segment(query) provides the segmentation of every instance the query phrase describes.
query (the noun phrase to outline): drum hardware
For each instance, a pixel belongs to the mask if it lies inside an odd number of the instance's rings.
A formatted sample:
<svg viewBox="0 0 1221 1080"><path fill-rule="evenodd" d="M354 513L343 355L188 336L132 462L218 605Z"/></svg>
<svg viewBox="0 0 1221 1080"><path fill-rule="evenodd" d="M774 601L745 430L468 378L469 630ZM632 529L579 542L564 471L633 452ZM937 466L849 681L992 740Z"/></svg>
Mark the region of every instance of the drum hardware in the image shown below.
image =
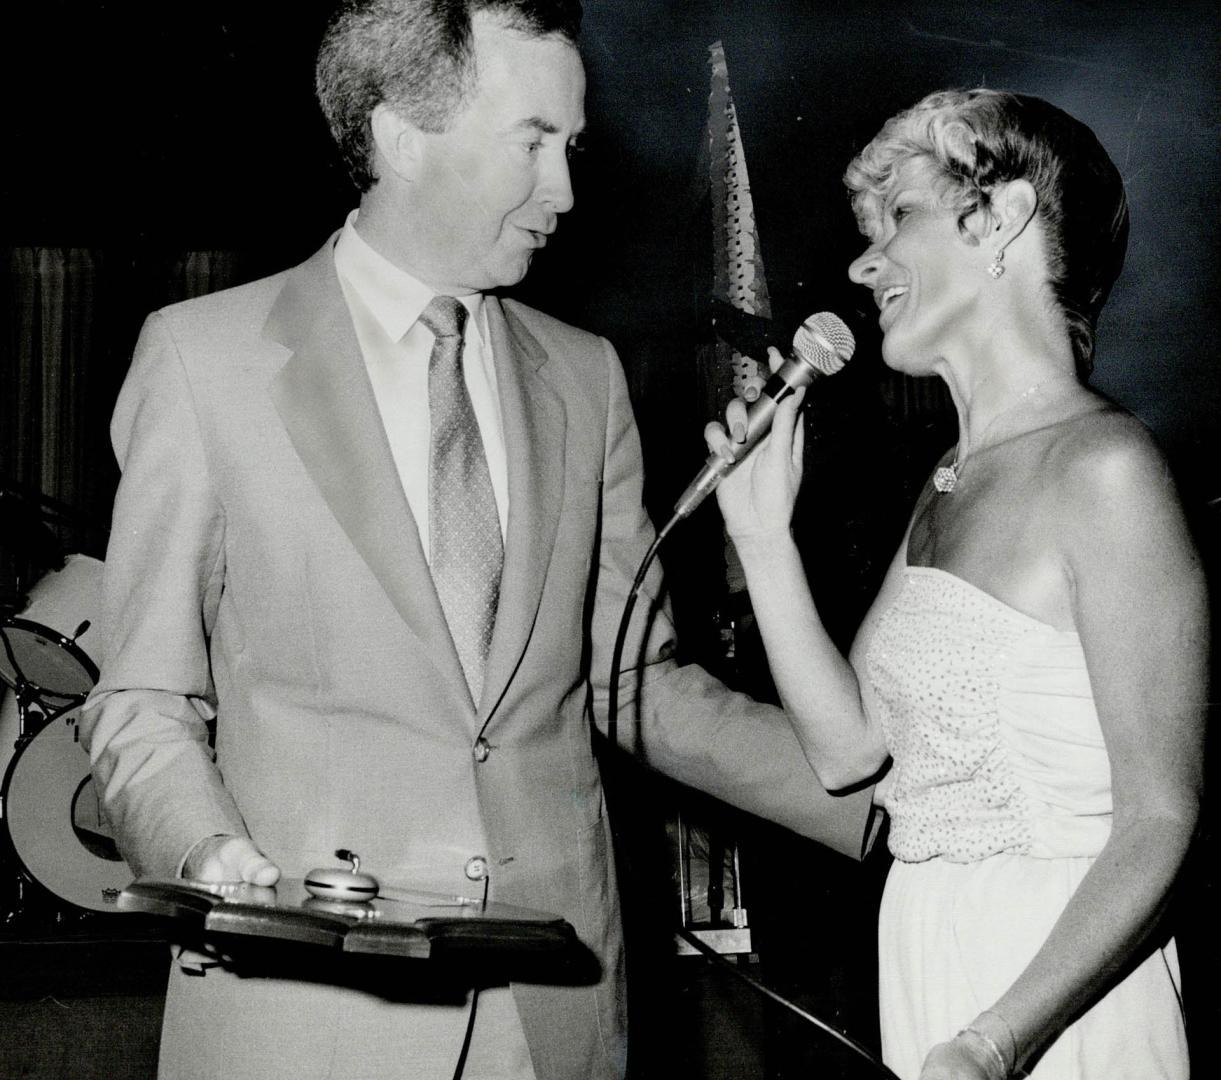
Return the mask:
<svg viewBox="0 0 1221 1080"><path fill-rule="evenodd" d="M70 636L26 618L6 617L0 620L0 677L12 690L17 711L16 736L0 790L0 811L8 852L15 858L14 896L4 920L11 923L30 914L31 886L37 886L53 897L69 903L71 909L53 913L56 922L68 914L115 911L120 891L132 878L112 838L79 741L77 712L98 680L98 668L76 641L91 627L88 620L81 621Z"/></svg>
<svg viewBox="0 0 1221 1080"><path fill-rule="evenodd" d="M27 619L10 616L0 620L0 641L3 645L3 658L0 662L0 678L12 688L18 708L18 742L28 741L37 732L29 730L31 719L38 718L40 727L82 704L98 678L98 668L76 642L90 627L89 619L81 622L71 636L67 637L50 628Z"/></svg>
<svg viewBox="0 0 1221 1080"><path fill-rule="evenodd" d="M97 672L92 659L100 654L105 644L95 615L101 608L103 562L86 555L74 553L32 585L20 617L0 616L4 639L0 641L0 777L7 768L17 740L24 735L27 743L48 720L45 711L68 710L81 703L96 682ZM19 676L28 684L20 696L26 716L23 732L15 693L5 693L5 685L12 685ZM73 626L77 629L68 637L64 632Z"/></svg>

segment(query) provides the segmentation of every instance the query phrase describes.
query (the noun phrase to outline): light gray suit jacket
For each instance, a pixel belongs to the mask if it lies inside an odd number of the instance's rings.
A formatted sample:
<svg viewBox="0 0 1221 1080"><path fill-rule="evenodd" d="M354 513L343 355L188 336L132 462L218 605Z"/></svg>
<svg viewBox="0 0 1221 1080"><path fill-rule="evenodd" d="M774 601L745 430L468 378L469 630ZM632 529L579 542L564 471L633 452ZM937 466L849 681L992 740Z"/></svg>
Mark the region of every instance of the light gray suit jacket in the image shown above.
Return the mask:
<svg viewBox="0 0 1221 1080"><path fill-rule="evenodd" d="M618 1076L623 1062L622 940L601 783L591 748L590 708L604 703L611 647L628 588L654 534L641 502L642 456L620 365L609 343L512 301L486 300L507 448L510 505L500 601L482 700L473 708L390 451L332 260L332 242L294 271L159 311L146 322L111 430L123 473L104 574L110 645L81 725L123 854L139 874L172 875L193 843L213 833L247 833L290 877L332 863L336 847L353 847L381 881L449 890L469 853L489 857L493 899L558 913L571 922L602 964L602 980L586 987L513 986L539 1080ZM869 793L833 800L820 788L781 712L728 692L699 668L672 663L672 631L653 571L628 638L619 737L662 771L858 856L869 810ZM318 987L310 997L275 980L243 980L213 971L205 979L177 980L179 1030L166 1030L162 1057L211 1076L268 1073L269 1061L227 1034L257 1014L284 1048L270 1075L374 1075L409 1051L410 1009ZM633 702L638 663L644 671L639 723ZM208 748L207 722L215 717L215 749ZM487 851L469 851L471 836L481 836Z"/></svg>

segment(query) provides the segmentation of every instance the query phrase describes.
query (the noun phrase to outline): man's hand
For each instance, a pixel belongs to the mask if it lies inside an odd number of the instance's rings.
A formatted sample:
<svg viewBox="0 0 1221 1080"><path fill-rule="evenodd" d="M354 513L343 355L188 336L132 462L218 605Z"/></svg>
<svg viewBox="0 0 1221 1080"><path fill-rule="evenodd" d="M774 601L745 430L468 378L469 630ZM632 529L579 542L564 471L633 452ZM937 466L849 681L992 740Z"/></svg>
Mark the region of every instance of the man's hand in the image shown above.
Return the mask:
<svg viewBox="0 0 1221 1080"><path fill-rule="evenodd" d="M205 838L195 845L189 853L183 867L183 878L207 883L244 882L262 886L273 886L280 877L280 869L262 854L248 837L219 835Z"/></svg>

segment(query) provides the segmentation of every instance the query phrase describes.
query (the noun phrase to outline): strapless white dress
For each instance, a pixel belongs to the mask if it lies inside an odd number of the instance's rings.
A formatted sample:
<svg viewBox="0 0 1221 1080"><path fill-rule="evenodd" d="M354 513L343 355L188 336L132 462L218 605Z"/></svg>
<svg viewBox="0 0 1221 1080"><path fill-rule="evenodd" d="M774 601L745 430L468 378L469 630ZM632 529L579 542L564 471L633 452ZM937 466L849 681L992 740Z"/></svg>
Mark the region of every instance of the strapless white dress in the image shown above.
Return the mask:
<svg viewBox="0 0 1221 1080"><path fill-rule="evenodd" d="M893 604L871 623L864 653L870 708L877 710L894 763L878 791L890 817L890 848L895 858L884 892L879 929L880 1010L884 1060L904 1080L914 1080L930 1047L951 1037L1003 994L1036 953L1109 835L1111 820L1110 771L1080 641L1008 606L965 580L935 568L908 567ZM1038 1080L1152 1080L1188 1077L1187 1051L1174 941L1152 950L1119 984L1059 1036L1030 1073Z"/></svg>

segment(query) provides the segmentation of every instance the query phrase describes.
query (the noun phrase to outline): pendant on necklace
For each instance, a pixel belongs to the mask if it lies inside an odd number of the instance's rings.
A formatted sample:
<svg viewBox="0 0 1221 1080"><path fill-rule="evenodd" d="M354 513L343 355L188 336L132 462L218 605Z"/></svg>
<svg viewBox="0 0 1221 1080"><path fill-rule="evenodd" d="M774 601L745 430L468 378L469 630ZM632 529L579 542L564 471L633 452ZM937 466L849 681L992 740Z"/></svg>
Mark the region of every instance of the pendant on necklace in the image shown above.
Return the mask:
<svg viewBox="0 0 1221 1080"><path fill-rule="evenodd" d="M933 484L938 493L949 494L955 489L958 478L958 465L956 461L953 465L940 467L934 472Z"/></svg>
<svg viewBox="0 0 1221 1080"><path fill-rule="evenodd" d="M942 466L936 469L933 478L934 487L940 494L949 494L955 490L963 464L959 457L961 450L961 444L955 448L955 458L950 466ZM981 446L998 419L1010 413L1044 386L1053 384L1062 380L1054 379L1033 384L1020 394L1014 402L995 416L984 430L979 442Z"/></svg>

